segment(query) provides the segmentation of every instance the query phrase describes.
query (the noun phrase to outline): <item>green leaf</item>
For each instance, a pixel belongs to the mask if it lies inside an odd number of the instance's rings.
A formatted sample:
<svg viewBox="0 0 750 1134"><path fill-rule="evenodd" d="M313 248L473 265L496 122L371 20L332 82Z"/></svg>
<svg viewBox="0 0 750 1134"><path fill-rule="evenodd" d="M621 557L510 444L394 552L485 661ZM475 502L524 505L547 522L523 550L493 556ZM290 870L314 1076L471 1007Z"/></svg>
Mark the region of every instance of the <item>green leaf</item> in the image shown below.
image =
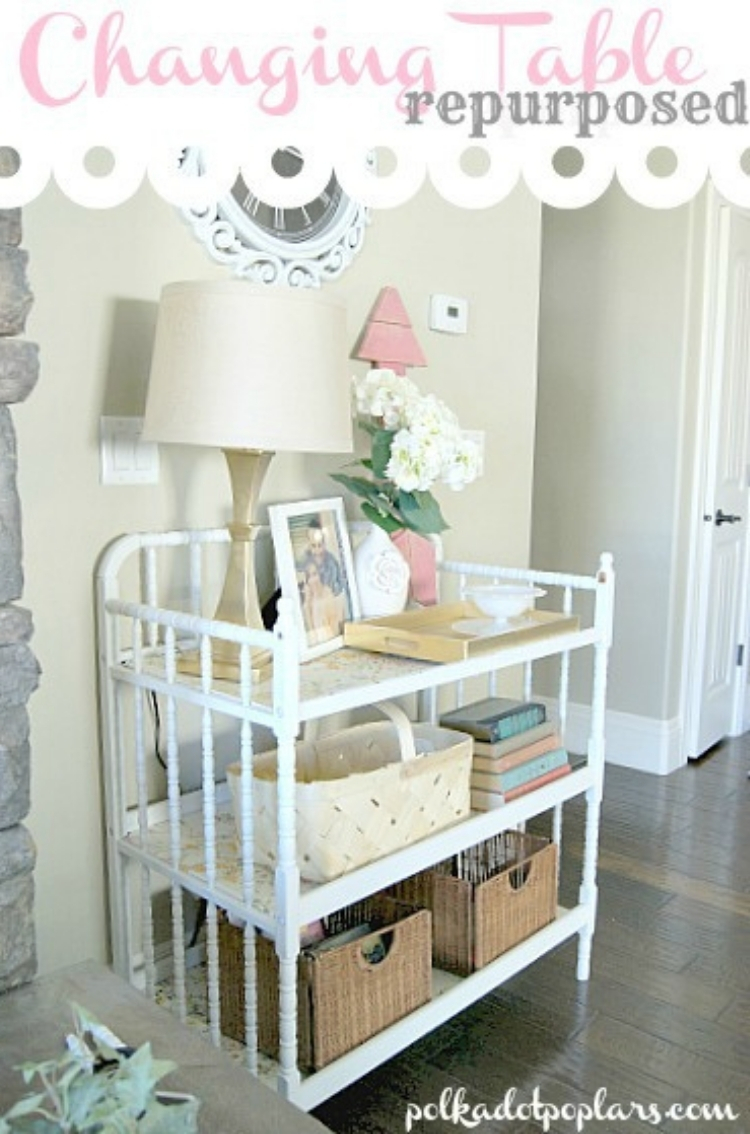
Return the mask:
<svg viewBox="0 0 750 1134"><path fill-rule="evenodd" d="M141 1120L138 1127L139 1134L190 1134L198 1129L198 1111L201 1103L196 1099L189 1099L184 1102L167 1104L163 1104L157 1101L151 1106Z"/></svg>
<svg viewBox="0 0 750 1134"><path fill-rule="evenodd" d="M385 478L387 466L390 460L392 443L395 435L393 431L387 430L378 430L373 433L372 448L372 466L373 472L376 477Z"/></svg>
<svg viewBox="0 0 750 1134"><path fill-rule="evenodd" d="M18 1101L5 1115L5 1119L19 1117L30 1114L38 1109L46 1100L46 1095L42 1093L34 1095L31 1095Z"/></svg>
<svg viewBox="0 0 750 1134"><path fill-rule="evenodd" d="M62 1091L66 1090L79 1078L87 1074L83 1064L71 1057L71 1061L70 1066L65 1066L65 1062L61 1059L58 1070L58 1088Z"/></svg>
<svg viewBox="0 0 750 1134"><path fill-rule="evenodd" d="M354 494L367 499L371 498L379 491L374 482L364 477L357 476L341 473L330 474L332 479L341 484Z"/></svg>
<svg viewBox="0 0 750 1134"><path fill-rule="evenodd" d="M404 527L403 521L393 509L389 509L389 512L379 511L367 502L362 505L362 511L366 518L384 530L389 534Z"/></svg>
<svg viewBox="0 0 750 1134"><path fill-rule="evenodd" d="M416 490L412 494L419 508L425 510L434 509L438 515L441 515L440 509L437 500L430 491L422 491Z"/></svg>
<svg viewBox="0 0 750 1134"><path fill-rule="evenodd" d="M17 1069L21 1074L25 1084L29 1084L38 1074L41 1077L46 1076L50 1077L56 1073L58 1066L57 1061L49 1060L38 1063L26 1062L18 1066Z"/></svg>
<svg viewBox="0 0 750 1134"><path fill-rule="evenodd" d="M57 1121L52 1118L41 1116L28 1115L13 1119L11 1123L6 1123L0 1117L0 1134L58 1134L63 1129Z"/></svg>
<svg viewBox="0 0 750 1134"><path fill-rule="evenodd" d="M397 516L399 515L388 491L389 485L359 477L350 477L345 474L334 474L333 479L342 484L353 493L371 505L379 514L391 513ZM365 511L365 504L362 509Z"/></svg>
<svg viewBox="0 0 750 1134"><path fill-rule="evenodd" d="M442 532L448 527L442 515L439 505L430 492L416 492L412 493L400 492L398 499L398 506L403 514L406 525L412 530L420 534L432 534Z"/></svg>
<svg viewBox="0 0 750 1134"><path fill-rule="evenodd" d="M153 1060L150 1043L145 1043L132 1054L123 1064L119 1070L118 1077L122 1079L123 1091L120 1095L136 1113L145 1107L153 1093L156 1083L176 1066L171 1062Z"/></svg>
<svg viewBox="0 0 750 1134"><path fill-rule="evenodd" d="M68 1111L72 1125L75 1129L86 1130L91 1121L106 1117L120 1107L120 1103L115 1099L108 1097L108 1090L107 1081L101 1078L97 1081L92 1073L86 1080L79 1083L70 1093L68 1101Z"/></svg>

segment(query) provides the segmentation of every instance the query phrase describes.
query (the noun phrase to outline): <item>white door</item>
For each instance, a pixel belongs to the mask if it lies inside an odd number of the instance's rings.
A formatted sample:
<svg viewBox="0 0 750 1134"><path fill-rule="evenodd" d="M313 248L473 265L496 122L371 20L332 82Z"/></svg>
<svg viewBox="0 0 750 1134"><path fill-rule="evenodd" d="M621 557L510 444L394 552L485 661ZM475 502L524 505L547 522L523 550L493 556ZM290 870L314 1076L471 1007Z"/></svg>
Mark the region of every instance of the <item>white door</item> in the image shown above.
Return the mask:
<svg viewBox="0 0 750 1134"><path fill-rule="evenodd" d="M686 715L688 757L697 757L725 736L741 733L747 668L745 629L747 618L748 560L747 556L750 413L750 217L727 205L720 205L713 263L712 325L708 357L704 477L698 571L696 633L693 641L691 693Z"/></svg>

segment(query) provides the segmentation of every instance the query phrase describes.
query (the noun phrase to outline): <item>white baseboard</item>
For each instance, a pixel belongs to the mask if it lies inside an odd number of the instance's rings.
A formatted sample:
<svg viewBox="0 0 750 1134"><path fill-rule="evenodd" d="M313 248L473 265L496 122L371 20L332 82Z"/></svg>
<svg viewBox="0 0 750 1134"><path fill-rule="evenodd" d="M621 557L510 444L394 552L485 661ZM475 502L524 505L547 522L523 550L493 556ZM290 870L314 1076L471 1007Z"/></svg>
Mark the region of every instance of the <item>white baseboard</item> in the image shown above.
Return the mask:
<svg viewBox="0 0 750 1134"><path fill-rule="evenodd" d="M679 718L668 720L649 718L608 709L605 714L606 762L659 775L667 775L687 763L682 742L682 727ZM582 704L569 704L566 728L566 744L571 752L585 753L589 735L590 721L590 707Z"/></svg>

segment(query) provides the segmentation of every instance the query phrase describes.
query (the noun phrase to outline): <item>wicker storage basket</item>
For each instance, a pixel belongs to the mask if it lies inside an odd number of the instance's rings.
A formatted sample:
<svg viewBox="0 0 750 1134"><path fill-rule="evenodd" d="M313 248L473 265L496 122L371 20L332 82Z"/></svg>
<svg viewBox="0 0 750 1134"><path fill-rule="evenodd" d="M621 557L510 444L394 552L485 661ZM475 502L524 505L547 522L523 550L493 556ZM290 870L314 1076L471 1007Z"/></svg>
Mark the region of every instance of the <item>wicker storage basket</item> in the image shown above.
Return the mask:
<svg viewBox="0 0 750 1134"><path fill-rule="evenodd" d="M327 919L327 930L336 933L367 921L372 930L367 935L339 947L311 948L300 953L298 965L298 1059L300 1068L318 1070L428 1001L431 995L431 916L428 910L417 910L379 894ZM244 1042L244 952L243 931L222 920L219 931L221 1027L224 1034ZM256 941L258 984L258 1048L272 1057L278 1056L279 1026L278 962L274 943L258 934ZM369 961L375 944L386 954L376 963Z"/></svg>
<svg viewBox="0 0 750 1134"><path fill-rule="evenodd" d="M391 720L355 726L314 742L302 741L297 744L296 797L297 855L302 878L315 882L328 881L427 836L466 817L469 813L472 740L468 735L422 723L412 724L401 709L389 703L377 705ZM258 754L253 763L252 796L255 862L275 868L277 856L277 756L275 751ZM227 769L237 827L240 831L240 764L231 764Z"/></svg>
<svg viewBox="0 0 750 1134"><path fill-rule="evenodd" d="M557 902L557 847L546 838L509 830L398 884L389 891L400 899L430 909L433 914L433 961L437 967L465 976L481 968L555 918Z"/></svg>

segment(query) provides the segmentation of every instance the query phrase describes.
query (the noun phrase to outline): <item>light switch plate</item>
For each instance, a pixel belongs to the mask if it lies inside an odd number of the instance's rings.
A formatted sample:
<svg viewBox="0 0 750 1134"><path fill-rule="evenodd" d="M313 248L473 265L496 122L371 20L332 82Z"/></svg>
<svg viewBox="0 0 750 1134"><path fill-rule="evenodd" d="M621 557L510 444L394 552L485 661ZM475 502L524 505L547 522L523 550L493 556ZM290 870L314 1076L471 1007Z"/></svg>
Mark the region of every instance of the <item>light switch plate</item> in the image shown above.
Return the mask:
<svg viewBox="0 0 750 1134"><path fill-rule="evenodd" d="M464 298L437 294L430 297L430 329L455 334L466 334L468 326L468 301Z"/></svg>
<svg viewBox="0 0 750 1134"><path fill-rule="evenodd" d="M102 485L130 485L157 484L159 479L159 455L157 443L141 441L143 422L142 417L101 417L100 422L100 464Z"/></svg>

